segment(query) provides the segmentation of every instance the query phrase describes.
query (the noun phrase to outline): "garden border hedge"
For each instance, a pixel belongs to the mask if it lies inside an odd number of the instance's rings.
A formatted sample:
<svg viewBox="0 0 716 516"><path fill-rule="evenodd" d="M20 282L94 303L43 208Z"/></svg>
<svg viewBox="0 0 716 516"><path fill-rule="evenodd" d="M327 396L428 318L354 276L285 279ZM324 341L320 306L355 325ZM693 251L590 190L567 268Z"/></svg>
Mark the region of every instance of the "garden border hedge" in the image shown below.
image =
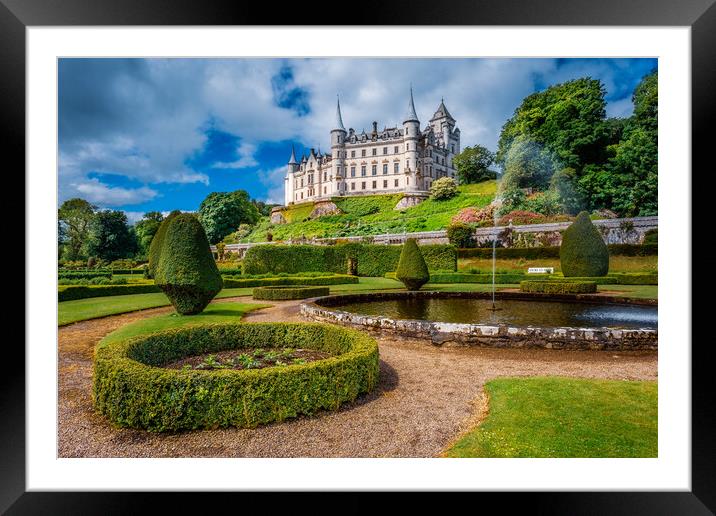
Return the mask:
<svg viewBox="0 0 716 516"><path fill-rule="evenodd" d="M172 431L235 426L251 427L321 410L337 410L342 403L354 400L359 394L371 391L377 384L379 373L379 355L377 341L365 333L332 325L309 323L243 323L187 326L122 340L111 341L111 335L101 341L95 350L94 365L93 398L95 409L119 427L142 428L151 431ZM333 357L304 364L245 370L185 370L156 367L184 357L227 350L260 347L295 347L315 349L331 353Z"/></svg>
<svg viewBox="0 0 716 516"><path fill-rule="evenodd" d="M522 292L535 293L558 294L588 294L597 292L597 284L593 281L577 281L573 280L569 281L539 280L520 281L520 289Z"/></svg>
<svg viewBox="0 0 716 516"><path fill-rule="evenodd" d="M67 271L60 270L58 273L58 279L85 279L104 278L111 279L113 274L112 271Z"/></svg>
<svg viewBox="0 0 716 516"><path fill-rule="evenodd" d="M125 285L109 285L73 286L71 285L58 287L58 302L68 301L88 298L134 294L157 293L161 292L160 288L153 284L127 284Z"/></svg>
<svg viewBox="0 0 716 516"><path fill-rule="evenodd" d="M355 284L359 283L359 278L355 276L344 275L334 274L336 275L316 276L282 276L258 278L247 278L226 276L223 278L224 282L224 288L243 288L269 286L290 286L294 285L299 286L320 286L346 284Z"/></svg>
<svg viewBox="0 0 716 516"><path fill-rule="evenodd" d="M257 287L253 289L253 299L260 300L291 300L304 299L308 298L326 296L330 294L330 288L323 286L266 286L262 287Z"/></svg>
<svg viewBox="0 0 716 516"><path fill-rule="evenodd" d="M523 258L528 259L559 258L559 246L547 246L543 247L513 248L496 248L495 251L496 258L501 259ZM608 246L610 256L649 256L658 255L658 244L608 244ZM461 248L457 249L457 255L459 259L472 258L492 259L492 247L489 248Z"/></svg>

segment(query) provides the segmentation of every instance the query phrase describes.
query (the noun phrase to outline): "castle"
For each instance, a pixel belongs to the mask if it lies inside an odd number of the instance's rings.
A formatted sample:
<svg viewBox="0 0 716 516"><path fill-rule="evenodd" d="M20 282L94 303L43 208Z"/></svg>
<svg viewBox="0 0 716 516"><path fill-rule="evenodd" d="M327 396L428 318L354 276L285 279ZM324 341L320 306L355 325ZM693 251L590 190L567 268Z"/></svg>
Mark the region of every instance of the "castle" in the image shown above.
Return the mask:
<svg viewBox="0 0 716 516"><path fill-rule="evenodd" d="M325 199L335 196L349 196L372 194L404 193L415 198L426 197L433 181L441 177L456 177L452 158L460 152L460 131L442 100L436 111L424 129L420 130L420 122L416 114L411 87L407 113L401 127L384 128L380 132L375 121L369 134L363 130L359 135L351 128L346 131L342 119L339 99L337 104L334 128L330 131L331 141L331 154L316 153L313 149L298 162L293 149L287 167L287 174L285 178L285 205Z"/></svg>

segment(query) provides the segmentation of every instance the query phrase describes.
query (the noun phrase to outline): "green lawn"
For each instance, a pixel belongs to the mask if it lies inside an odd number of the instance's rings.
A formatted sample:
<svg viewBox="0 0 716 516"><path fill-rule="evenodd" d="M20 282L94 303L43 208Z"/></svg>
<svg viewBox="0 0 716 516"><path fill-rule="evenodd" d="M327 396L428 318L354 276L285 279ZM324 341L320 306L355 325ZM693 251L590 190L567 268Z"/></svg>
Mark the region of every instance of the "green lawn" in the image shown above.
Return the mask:
<svg viewBox="0 0 716 516"><path fill-rule="evenodd" d="M446 457L551 457L555 458L572 457L658 457L657 407L657 382L573 379L549 377L515 379L506 378L490 381L485 385L489 396L489 414L481 424L462 437L445 452Z"/></svg>
<svg viewBox="0 0 716 516"><path fill-rule="evenodd" d="M104 340L105 342L132 337L146 333L150 333L191 324L230 323L238 323L243 315L249 311L269 306L271 305L255 303L256 304L226 302L211 304L200 314L184 316L174 313L144 319L125 325L108 335Z"/></svg>
<svg viewBox="0 0 716 516"><path fill-rule="evenodd" d="M658 256L610 256L609 261L609 272L650 272L658 270ZM526 272L529 267L554 267L556 272L561 272L560 258L527 259L519 258L517 259L497 259L495 264L497 270L506 271ZM478 269L482 272L492 272L492 260L481 258L466 258L458 260L458 270L465 271L473 268Z"/></svg>

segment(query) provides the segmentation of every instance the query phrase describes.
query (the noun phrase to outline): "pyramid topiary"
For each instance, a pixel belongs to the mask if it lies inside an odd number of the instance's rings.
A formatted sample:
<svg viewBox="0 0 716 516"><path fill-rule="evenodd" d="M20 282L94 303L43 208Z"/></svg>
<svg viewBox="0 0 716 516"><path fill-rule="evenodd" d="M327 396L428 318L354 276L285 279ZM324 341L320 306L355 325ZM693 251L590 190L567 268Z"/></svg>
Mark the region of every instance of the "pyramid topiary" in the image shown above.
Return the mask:
<svg viewBox="0 0 716 516"><path fill-rule="evenodd" d="M430 277L427 265L419 248L414 238L408 238L403 246L400 256L396 272L396 277L405 285L408 290L419 290L423 285L429 281Z"/></svg>
<svg viewBox="0 0 716 516"><path fill-rule="evenodd" d="M587 212L582 211L564 233L560 249L560 257L562 273L566 277L591 277L604 276L608 273L609 265L609 254L608 249L599 231L593 224Z"/></svg>
<svg viewBox="0 0 716 516"><path fill-rule="evenodd" d="M155 278L155 270L158 263L165 233L169 223L175 216L181 213L180 211L176 210L170 213L161 223L154 236L150 244L148 252L147 277L150 278Z"/></svg>
<svg viewBox="0 0 716 516"><path fill-rule="evenodd" d="M179 314L189 315L200 313L223 287L223 281L212 255L207 237L203 227L194 215L185 213L177 215L170 220L165 229L159 259L155 269L155 282L167 296Z"/></svg>

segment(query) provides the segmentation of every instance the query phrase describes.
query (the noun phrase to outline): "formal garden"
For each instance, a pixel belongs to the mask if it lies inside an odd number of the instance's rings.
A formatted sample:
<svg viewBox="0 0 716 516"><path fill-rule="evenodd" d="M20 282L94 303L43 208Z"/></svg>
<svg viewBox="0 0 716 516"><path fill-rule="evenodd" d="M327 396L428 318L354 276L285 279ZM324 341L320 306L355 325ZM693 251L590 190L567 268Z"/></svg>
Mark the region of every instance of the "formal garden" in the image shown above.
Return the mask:
<svg viewBox="0 0 716 516"><path fill-rule="evenodd" d="M149 245L146 262L63 264L58 273L58 324L60 328L60 456L430 456L457 457L656 457L657 256L655 243L607 246L586 212L576 216L557 247L496 249L494 262L487 248L459 248L451 244L419 245L413 238L400 245L337 242L332 245L261 245L250 248L243 259L215 260L204 227L195 215L175 213L161 220Z"/></svg>

